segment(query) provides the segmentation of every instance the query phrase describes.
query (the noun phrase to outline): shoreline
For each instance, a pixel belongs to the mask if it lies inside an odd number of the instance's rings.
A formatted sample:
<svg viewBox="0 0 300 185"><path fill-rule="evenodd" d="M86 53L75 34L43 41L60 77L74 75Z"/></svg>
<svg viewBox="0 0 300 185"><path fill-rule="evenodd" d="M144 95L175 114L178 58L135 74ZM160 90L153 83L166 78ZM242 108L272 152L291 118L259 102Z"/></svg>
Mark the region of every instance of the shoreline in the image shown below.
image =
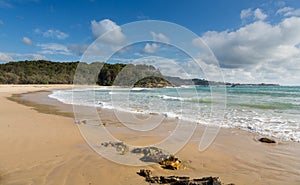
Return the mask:
<svg viewBox="0 0 300 185"><path fill-rule="evenodd" d="M253 133L258 135L262 137L267 137L275 140L279 142L296 142L300 143L300 141L296 136L296 138L290 135L284 135L276 134L281 131L279 130L273 130L269 127L266 128L262 127L254 127L247 125L235 125L231 123L231 126L230 124L218 125L218 123L215 124L210 126L214 127L229 128L241 130ZM179 119L183 122L189 122L196 123L204 127L209 126L208 122L205 120L200 120L197 118L188 117L176 114L172 112L150 112L146 110L141 109L131 110L127 110L120 108L115 108L112 106L105 107L105 103L103 106L97 108L99 108L104 109L108 111L118 111L130 114L139 115L147 115L145 116L154 115L161 115L171 119ZM64 101L53 98L55 99L63 104L64 104L77 107L83 106L94 107L93 105L82 105L74 104L76 105L65 103L64 102ZM96 88L102 88L106 89L113 88L121 88L128 89L125 87L112 86L107 88L106 86L100 86ZM257 107L244 104L241 103L241 105L248 106L247 108L252 107L257 108ZM95 88L94 86L83 86L88 89ZM225 119L225 114L224 116L224 121ZM266 119L264 118L259 118L262 119ZM140 89L144 89L146 88L142 88ZM263 106L263 110L265 110L264 108ZM261 105L258 106L261 107ZM80 90L80 85L79 88Z"/></svg>
<svg viewBox="0 0 300 185"><path fill-rule="evenodd" d="M222 128L214 142L208 149L203 152L199 152L197 146L205 127L199 125L190 142L176 155L184 160L191 160L190 168L186 170L170 171L161 169L156 165L146 166L156 174L175 175L187 175L197 178L205 176L219 176L223 182L227 183L244 184L279 184L286 183L298 185L300 181L300 162L297 156L300 156L300 147L299 143L285 142L273 145L264 144L257 141L259 135L238 129ZM86 155L93 156L84 161L90 165L89 174L85 173L94 182L101 182L94 172L95 168L92 164L100 163L109 171L116 171L120 176L116 178L113 184L120 184L126 183L139 184L148 184L142 180L144 179L139 177L134 173L141 168L135 167L130 167L116 164L100 157L88 147L79 132L77 127L71 119L60 116L44 114L35 111L28 107L24 107L11 101L4 101L3 96L3 90L0 85L1 98L1 102L11 104L12 107L22 107L23 111L29 112L32 117L40 120L39 127L44 127L51 130L54 125L43 124L51 120L39 119L36 117L47 117L51 119L54 117L59 120L60 124L70 128L77 133L75 137L70 137L70 142L75 138L77 147L79 142L81 146L85 148ZM103 120L111 131L117 131L115 135L134 145L146 143L147 144L159 140L159 137L151 135L151 133L141 136L132 134L118 125L118 121L113 117L112 112L105 110L101 110L101 115L103 116ZM5 183L7 179L8 184L12 184L8 177L11 172L3 172L1 162L0 164L0 175L4 173L0 178ZM108 179L113 176L104 171L100 170L103 174L97 172L98 176L107 180L103 184L112 184ZM60 143L52 143L54 147L61 148L54 151L65 151L69 156L76 155L66 151L64 147L59 147ZM42 161L38 166L40 175L48 164ZM24 92L24 86L2 86L2 88L21 88L18 92ZM28 179L30 174L26 173L26 168L19 172ZM70 143L65 143L75 153L79 150L70 146ZM4 97L14 93L6 90ZM15 143L20 146L14 139L10 139L8 143ZM55 105L60 107L62 103L57 101ZM10 159L14 164L19 162ZM33 134L37 134L37 130L33 130ZM66 171L68 171L70 166L66 166ZM56 182L60 182L58 177L56 177ZM51 136L46 133L45 138ZM33 90L41 89L40 86ZM20 129L18 134L23 134ZM34 86L27 86L28 89ZM52 88L44 87L48 90ZM128 180L122 183L124 179ZM7 127L3 132L7 131ZM46 181L42 181L47 185ZM11 147L5 146L9 149Z"/></svg>

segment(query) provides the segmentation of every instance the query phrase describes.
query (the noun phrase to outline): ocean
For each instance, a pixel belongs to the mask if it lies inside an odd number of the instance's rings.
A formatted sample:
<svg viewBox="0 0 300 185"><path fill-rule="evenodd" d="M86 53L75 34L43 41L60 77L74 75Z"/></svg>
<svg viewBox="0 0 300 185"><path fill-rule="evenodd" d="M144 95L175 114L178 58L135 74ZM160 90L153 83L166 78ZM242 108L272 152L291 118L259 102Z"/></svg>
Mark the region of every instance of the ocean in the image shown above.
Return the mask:
<svg viewBox="0 0 300 185"><path fill-rule="evenodd" d="M55 90L48 96L67 104L81 105L98 107L142 114L162 114L169 117L195 122L205 125L214 125L224 127L237 128L254 132L267 136L271 136L283 141L289 141L300 142L300 87L294 86L251 86L221 87L199 86L181 86L183 87L164 88L90 88L67 90Z"/></svg>

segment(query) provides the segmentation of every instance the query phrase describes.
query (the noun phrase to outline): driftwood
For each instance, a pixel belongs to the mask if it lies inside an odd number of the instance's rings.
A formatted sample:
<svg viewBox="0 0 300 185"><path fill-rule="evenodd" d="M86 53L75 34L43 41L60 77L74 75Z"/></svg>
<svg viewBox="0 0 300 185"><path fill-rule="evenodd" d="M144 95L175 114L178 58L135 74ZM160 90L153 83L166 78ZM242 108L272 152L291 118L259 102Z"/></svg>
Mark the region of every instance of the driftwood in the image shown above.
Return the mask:
<svg viewBox="0 0 300 185"><path fill-rule="evenodd" d="M156 184L160 184L179 185L224 185L219 179L219 177L205 177L197 179L190 179L190 177L184 176L152 176L152 174L151 170L148 170L142 169L136 173L145 178L145 181L151 183ZM227 184L230 185L235 185L233 184Z"/></svg>

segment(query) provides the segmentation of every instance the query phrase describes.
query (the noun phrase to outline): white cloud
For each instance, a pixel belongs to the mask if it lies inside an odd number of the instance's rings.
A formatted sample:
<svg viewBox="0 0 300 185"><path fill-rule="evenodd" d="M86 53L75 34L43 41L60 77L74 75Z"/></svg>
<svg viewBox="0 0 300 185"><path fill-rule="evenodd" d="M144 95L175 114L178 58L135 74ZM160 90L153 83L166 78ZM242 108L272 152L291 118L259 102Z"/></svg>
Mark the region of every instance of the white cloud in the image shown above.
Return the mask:
<svg viewBox="0 0 300 185"><path fill-rule="evenodd" d="M152 31L150 33L152 37L155 42L159 42L166 43L166 44L170 43L170 39L168 37L161 33L156 33ZM161 46L161 44L157 43L146 43L145 48L144 46L143 52L147 53L152 54L157 52Z"/></svg>
<svg viewBox="0 0 300 185"><path fill-rule="evenodd" d="M291 7L284 7L280 9L275 13L277 14L281 14L287 17L290 16L300 16L300 9L295 9Z"/></svg>
<svg viewBox="0 0 300 185"><path fill-rule="evenodd" d="M45 44L38 44L37 46L41 47L42 51L40 53L44 54L48 54L53 55L51 54L56 54L71 55L71 53L69 49L64 45L55 43L49 43Z"/></svg>
<svg viewBox="0 0 300 185"><path fill-rule="evenodd" d="M88 46L89 45L82 44L84 45L76 44L71 44L67 47L68 49L68 50L75 54L79 56L83 55L86 50L87 50Z"/></svg>
<svg viewBox="0 0 300 185"><path fill-rule="evenodd" d="M163 42L164 43L168 43L166 44L170 43L170 39L168 37L161 33L156 33L151 31L150 33L154 41Z"/></svg>
<svg viewBox="0 0 300 185"><path fill-rule="evenodd" d="M47 60L47 57L44 56L39 54L31 54L27 56L29 57L27 58L32 58L27 60Z"/></svg>
<svg viewBox="0 0 300 185"><path fill-rule="evenodd" d="M293 11L294 9L295 8L288 7L284 7L282 8L278 10L277 10L276 14L283 14L287 12Z"/></svg>
<svg viewBox="0 0 300 185"><path fill-rule="evenodd" d="M196 38L192 40L192 45L200 48L205 48L206 47L205 43L204 43L202 38L198 37L200 38Z"/></svg>
<svg viewBox="0 0 300 185"><path fill-rule="evenodd" d="M131 64L142 64L151 65L153 66L161 72L161 74L165 75L166 76L175 76L183 78L189 78L193 77L190 70L196 69L199 72L199 68L195 68L195 65L192 65L192 67L188 67L187 62L177 62L176 60L168 58L153 56L150 57L139 58L137 59L123 60L121 59L122 62L126 63L126 61ZM199 77L199 73L198 73L197 77Z"/></svg>
<svg viewBox="0 0 300 185"><path fill-rule="evenodd" d="M13 58L9 55L5 53L0 52L0 62L6 62L13 61Z"/></svg>
<svg viewBox="0 0 300 185"><path fill-rule="evenodd" d="M267 17L267 15L266 14L262 12L262 10L258 8L254 10L254 11L249 8L247 9L242 10L240 14L240 18L243 20L248 20L246 19L253 18L255 20L262 20L262 21L266 19Z"/></svg>
<svg viewBox="0 0 300 185"><path fill-rule="evenodd" d="M98 56L105 55L105 53L101 51L97 44L88 45L84 44L69 44L67 48L71 53L76 55L81 56L84 54L84 58L91 57L96 57ZM95 59L98 60L100 59Z"/></svg>
<svg viewBox="0 0 300 185"><path fill-rule="evenodd" d="M227 31L217 32L213 31L207 32L201 37L210 47L218 59L221 67L224 69L227 77L232 81L234 80L248 82L251 80L253 82L276 82L277 80L283 83L294 84L299 84L300 74L300 49L297 47L300 42L300 18L296 17L289 17L274 25L260 21L249 24L235 31ZM193 44L197 43L195 40Z"/></svg>
<svg viewBox="0 0 300 185"><path fill-rule="evenodd" d="M0 25L3 25L4 24L3 20L0 19Z"/></svg>
<svg viewBox="0 0 300 185"><path fill-rule="evenodd" d="M240 16L241 19L245 19L250 17L251 15L252 17L252 11L249 7L248 9L245 9L241 11Z"/></svg>
<svg viewBox="0 0 300 185"><path fill-rule="evenodd" d="M0 62L8 62L12 61L29 60L47 60L47 57L44 56L39 54L28 54L12 53L1 53L0 51Z"/></svg>
<svg viewBox="0 0 300 185"><path fill-rule="evenodd" d="M126 38L122 31L121 27L119 26L114 22L108 19L105 19L98 22L94 20L92 21L91 22L91 26L92 32L95 38L96 38L100 37L100 41L107 44L118 45L124 42Z"/></svg>
<svg viewBox="0 0 300 185"><path fill-rule="evenodd" d="M22 42L28 45L32 45L32 43L31 39L27 37L23 37L22 40Z"/></svg>
<svg viewBox="0 0 300 185"><path fill-rule="evenodd" d="M65 39L69 37L69 35L59 30L54 30L50 29L41 34L43 35L43 36L47 38L59 39L63 40L61 39ZM41 31L38 29L35 30L36 33L40 33Z"/></svg>
<svg viewBox="0 0 300 185"><path fill-rule="evenodd" d="M159 47L159 45L155 43L149 44L151 43L146 43L146 44L143 51L146 53L148 53L153 54L151 53L156 53Z"/></svg>
<svg viewBox="0 0 300 185"><path fill-rule="evenodd" d="M11 54L10 54L14 61L27 60L47 60L47 57L44 56L39 54L23 54L13 53Z"/></svg>
<svg viewBox="0 0 300 185"><path fill-rule="evenodd" d="M300 9L298 9L285 13L285 16L300 16Z"/></svg>
<svg viewBox="0 0 300 185"><path fill-rule="evenodd" d="M257 8L254 12L254 14L255 18L259 20L263 20L267 18L267 15L263 13L261 9Z"/></svg>

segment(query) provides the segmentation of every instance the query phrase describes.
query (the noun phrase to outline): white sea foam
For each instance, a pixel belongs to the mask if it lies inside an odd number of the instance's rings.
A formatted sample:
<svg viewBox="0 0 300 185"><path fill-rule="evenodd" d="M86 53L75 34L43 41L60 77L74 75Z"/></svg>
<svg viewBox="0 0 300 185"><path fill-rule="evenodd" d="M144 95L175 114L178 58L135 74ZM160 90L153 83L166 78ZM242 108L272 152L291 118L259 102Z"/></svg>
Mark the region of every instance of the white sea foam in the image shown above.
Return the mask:
<svg viewBox="0 0 300 185"><path fill-rule="evenodd" d="M284 94L284 87L274 93L275 89L271 89L269 94L266 88L261 92L253 87L251 88L230 89L228 99L227 109L225 111L225 115L223 120L215 119L214 115L222 116L222 104L219 102L209 102L209 87L199 87L197 90L199 97L195 96L194 88L189 91L187 87L182 87L182 96L178 96L178 88L149 89L145 88L115 88L101 89L95 88L68 90L55 90L48 96L67 104L71 104L88 106L101 107L107 109L115 109L115 110L141 114L148 114L152 113L165 115L166 117L180 119L186 121L209 125L215 125L225 127L235 127L269 136L276 137L283 140L291 140L300 142L300 108L294 107L295 102L300 102L300 88L297 88L292 94L297 94L294 99L286 99L282 94ZM279 94L282 90L283 93ZM288 89L291 91L294 89Z"/></svg>

